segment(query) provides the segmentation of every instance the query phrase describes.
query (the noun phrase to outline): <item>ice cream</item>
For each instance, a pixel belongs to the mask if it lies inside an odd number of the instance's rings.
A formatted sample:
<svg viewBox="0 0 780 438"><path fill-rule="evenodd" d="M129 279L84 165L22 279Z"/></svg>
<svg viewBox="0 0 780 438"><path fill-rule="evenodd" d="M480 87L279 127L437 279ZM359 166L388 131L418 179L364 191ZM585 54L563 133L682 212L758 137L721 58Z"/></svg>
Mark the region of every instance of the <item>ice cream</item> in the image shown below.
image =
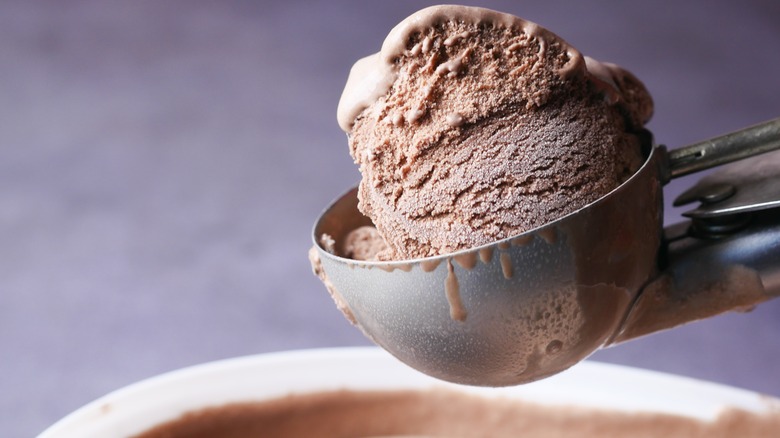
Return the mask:
<svg viewBox="0 0 780 438"><path fill-rule="evenodd" d="M360 257L396 260L433 256L485 244L535 228L574 211L600 198L631 176L642 163L640 134L652 113L652 100L641 82L622 68L587 58L556 35L535 24L513 16L481 8L458 6L434 6L417 12L400 23L388 34L380 52L358 61L352 69L338 108L339 125L348 133L349 150L362 175L359 190L359 208L373 223L388 247L375 253L360 252ZM363 234L363 242L378 238ZM379 243L368 245L375 249L385 243Z"/></svg>
<svg viewBox="0 0 780 438"><path fill-rule="evenodd" d="M362 392L344 390L330 393L294 394L280 399L263 402L224 405L188 413L178 419L151 429L135 438L226 438L256 436L289 437L313 436L326 437L364 436L497 437L648 437L667 436L726 437L740 436L763 437L775 436L780 424L780 414L763 415L735 409L726 410L711 422L671 414L598 410L594 408L549 406L518 400L485 397L449 390Z"/></svg>
<svg viewBox="0 0 780 438"><path fill-rule="evenodd" d="M355 260L373 260L377 258L379 254L387 250L387 246L385 241L374 226L362 226L350 232L347 236L344 243L344 255Z"/></svg>

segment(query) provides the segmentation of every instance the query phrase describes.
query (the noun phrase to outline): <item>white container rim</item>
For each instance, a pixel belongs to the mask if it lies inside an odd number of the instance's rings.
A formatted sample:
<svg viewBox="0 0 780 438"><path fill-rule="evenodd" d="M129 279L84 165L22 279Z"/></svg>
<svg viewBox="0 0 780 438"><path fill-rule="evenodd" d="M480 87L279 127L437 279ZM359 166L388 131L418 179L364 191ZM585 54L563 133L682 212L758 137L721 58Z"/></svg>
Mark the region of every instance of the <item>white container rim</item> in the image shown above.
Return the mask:
<svg viewBox="0 0 780 438"><path fill-rule="evenodd" d="M362 390L389 390L446 388L493 397L510 397L541 404L575 406L632 412L668 413L704 420L714 420L723 410L736 408L758 413L780 411L780 400L753 392L724 385L657 372L616 365L585 361L562 373L543 380L520 386L501 388L478 388L452 384L433 379L410 368L377 347L347 347L277 352L222 360L184 368L147 379L107 394L70 414L43 432L38 438L83 438L124 437L141 433L164 422L172 420L189 411L231 403L267 400L295 393L309 393L343 389Z"/></svg>

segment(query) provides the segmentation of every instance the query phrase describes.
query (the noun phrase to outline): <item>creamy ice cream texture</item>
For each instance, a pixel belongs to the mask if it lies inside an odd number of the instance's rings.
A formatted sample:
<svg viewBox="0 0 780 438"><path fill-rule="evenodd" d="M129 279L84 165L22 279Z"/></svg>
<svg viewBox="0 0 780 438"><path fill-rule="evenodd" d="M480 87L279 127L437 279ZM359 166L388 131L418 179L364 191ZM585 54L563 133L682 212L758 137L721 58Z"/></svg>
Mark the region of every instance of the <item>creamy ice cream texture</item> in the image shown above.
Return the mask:
<svg viewBox="0 0 780 438"><path fill-rule="evenodd" d="M762 415L734 409L724 411L715 421L707 422L669 414L609 411L580 407L547 406L517 400L481 397L452 390L371 392L341 391L330 393L300 394L263 402L224 405L187 413L181 418L149 430L135 438L227 438L260 436L283 437L353 437L357 436L432 437L581 437L647 437L670 436L703 437L773 437L780 426L780 415Z"/></svg>
<svg viewBox="0 0 780 438"><path fill-rule="evenodd" d="M359 210L372 220L378 232L363 230L347 239L352 252L346 256L366 260L398 260L438 255L485 244L530 230L570 213L602 197L631 176L643 162L639 135L652 114L653 103L645 87L630 73L617 66L587 58L555 34L529 21L487 9L459 6L434 6L417 12L397 25L386 38L380 52L358 61L352 69L338 108L339 125L348 133L350 152L362 175L359 190Z"/></svg>

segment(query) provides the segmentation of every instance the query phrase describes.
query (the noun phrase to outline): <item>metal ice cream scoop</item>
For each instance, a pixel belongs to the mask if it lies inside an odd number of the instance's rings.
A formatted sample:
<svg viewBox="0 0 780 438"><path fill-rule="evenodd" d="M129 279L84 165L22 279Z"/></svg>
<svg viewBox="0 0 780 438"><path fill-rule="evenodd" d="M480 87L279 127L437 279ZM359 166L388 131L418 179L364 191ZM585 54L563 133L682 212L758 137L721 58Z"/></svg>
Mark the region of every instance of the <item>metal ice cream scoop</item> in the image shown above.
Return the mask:
<svg viewBox="0 0 780 438"><path fill-rule="evenodd" d="M504 386L533 381L569 368L599 348L729 310L747 309L780 293L780 152L745 158L780 148L780 118L670 152L663 146L647 146L645 163L631 178L603 198L575 212L536 229L488 245L430 258L389 262L361 262L339 256L339 244L352 229L372 223L357 210L356 188L348 192L326 209L313 228L314 261L339 305L368 337L407 364L431 376L458 383L487 386ZM692 220L662 229L663 185L671 178L742 159L705 178L675 201L680 204L698 201L702 205L686 214ZM330 236L336 248L323 244L323 235Z"/></svg>

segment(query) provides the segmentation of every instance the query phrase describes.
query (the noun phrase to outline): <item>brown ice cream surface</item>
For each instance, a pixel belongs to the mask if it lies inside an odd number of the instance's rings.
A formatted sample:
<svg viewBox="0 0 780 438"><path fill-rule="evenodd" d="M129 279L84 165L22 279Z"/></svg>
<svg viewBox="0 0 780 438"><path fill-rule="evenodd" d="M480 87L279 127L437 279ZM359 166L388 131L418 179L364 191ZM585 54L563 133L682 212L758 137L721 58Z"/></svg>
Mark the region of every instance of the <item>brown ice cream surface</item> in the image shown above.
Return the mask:
<svg viewBox="0 0 780 438"><path fill-rule="evenodd" d="M346 237L344 244L344 256L355 260L364 261L376 260L380 253L387 250L387 244L374 226L364 226L351 231Z"/></svg>
<svg viewBox="0 0 780 438"><path fill-rule="evenodd" d="M235 404L195 411L141 434L136 438L233 438L254 436L285 437L366 437L370 436L461 437L545 437L633 437L772 437L780 428L780 412L757 414L734 409L726 410L713 421L709 422L669 414L620 412L579 407L548 406L517 400L482 397L449 390L364 392L343 391L295 395L265 402Z"/></svg>
<svg viewBox="0 0 780 438"><path fill-rule="evenodd" d="M339 123L349 136L349 150L362 174L359 190L359 209L372 220L388 247L378 259L408 259L442 254L485 244L532 229L572 212L605 195L631 176L642 163L639 134L652 112L652 100L643 85L634 76L619 67L586 58L558 36L533 23L487 9L458 6L435 6L415 13L391 30L379 53L360 60L354 65L339 105Z"/></svg>

